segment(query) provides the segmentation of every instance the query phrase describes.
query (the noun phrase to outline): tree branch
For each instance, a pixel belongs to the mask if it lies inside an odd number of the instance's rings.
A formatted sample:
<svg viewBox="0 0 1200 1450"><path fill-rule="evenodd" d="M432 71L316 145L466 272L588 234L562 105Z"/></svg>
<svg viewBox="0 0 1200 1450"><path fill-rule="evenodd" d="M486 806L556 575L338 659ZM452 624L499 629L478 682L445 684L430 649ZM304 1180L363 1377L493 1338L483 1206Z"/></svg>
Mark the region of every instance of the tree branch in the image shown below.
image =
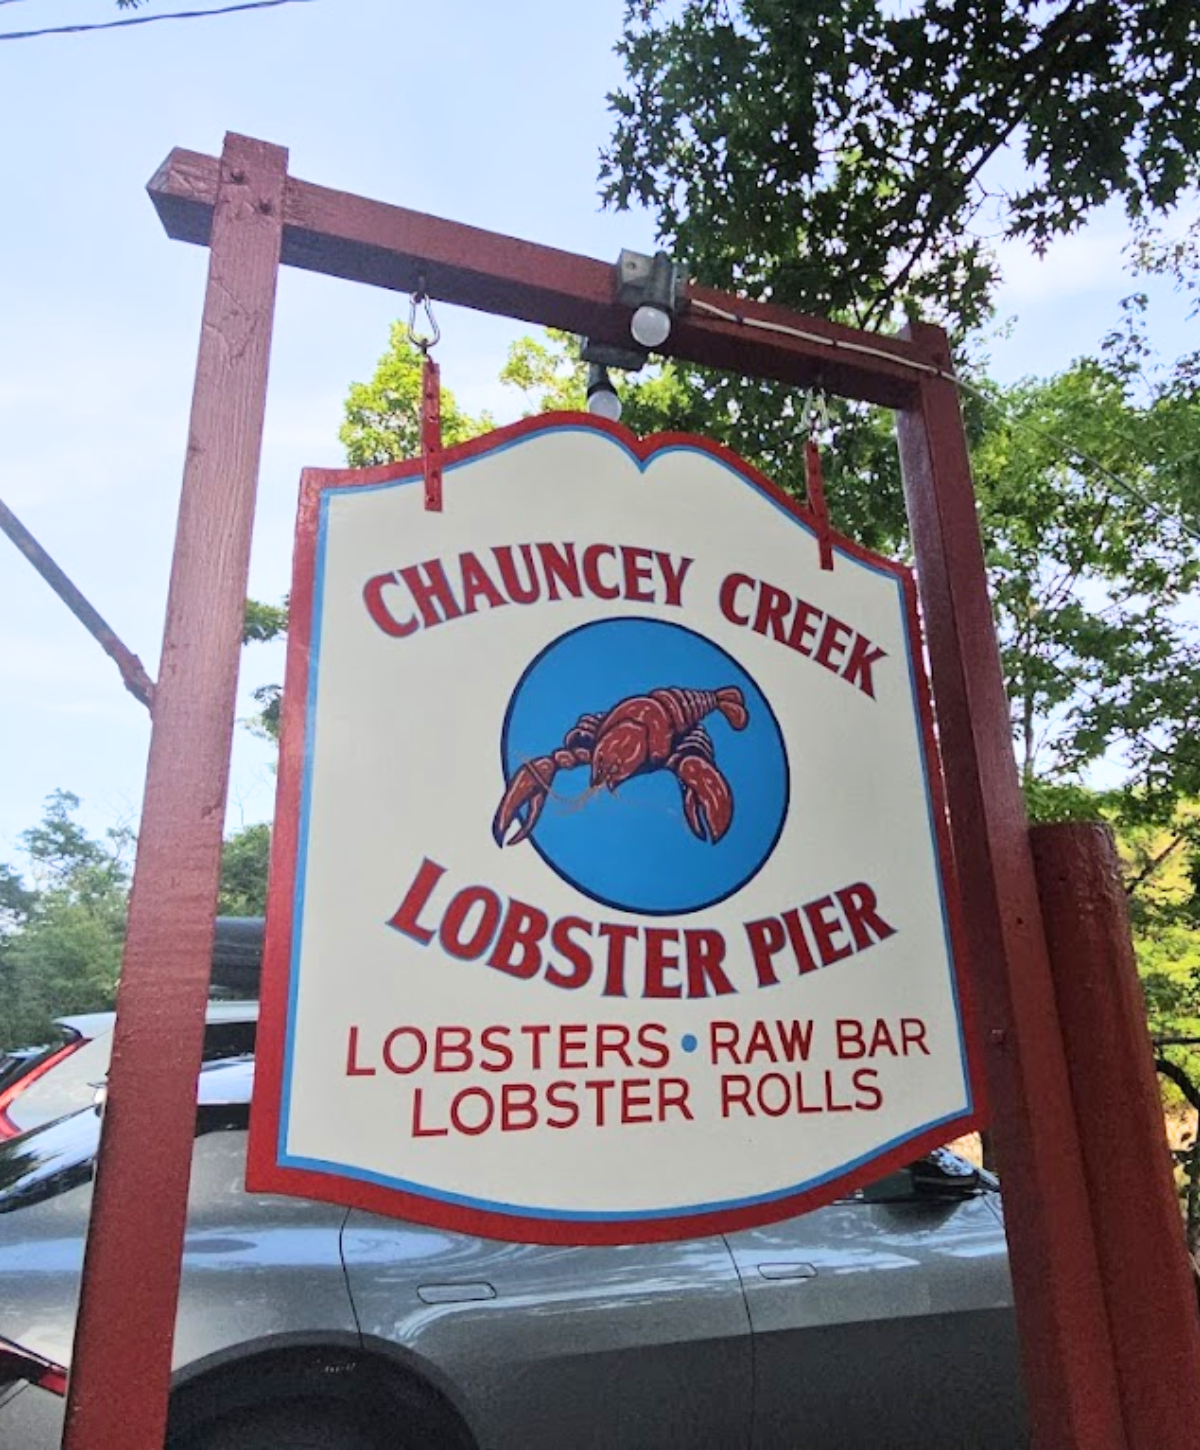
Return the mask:
<svg viewBox="0 0 1200 1450"><path fill-rule="evenodd" d="M936 233L949 214L956 200L964 194L985 166L1008 141L1027 115L1031 103L1049 75L1051 62L1056 59L1060 40L1071 38L1084 24L1090 11L1102 8L1103 0L1073 0L1048 26L1037 43L1023 58L1026 71L1032 62L1037 68L1016 99L1008 120L984 147L976 160L963 175L956 194L931 210L906 261L894 278L884 286L865 313L864 327L890 305L909 279ZM986 122L982 117L979 124L964 137L956 155L940 161L935 172L932 166L926 169L925 178L953 173L976 146L980 145L986 132ZM954 111L954 98L946 106L948 114Z"/></svg>

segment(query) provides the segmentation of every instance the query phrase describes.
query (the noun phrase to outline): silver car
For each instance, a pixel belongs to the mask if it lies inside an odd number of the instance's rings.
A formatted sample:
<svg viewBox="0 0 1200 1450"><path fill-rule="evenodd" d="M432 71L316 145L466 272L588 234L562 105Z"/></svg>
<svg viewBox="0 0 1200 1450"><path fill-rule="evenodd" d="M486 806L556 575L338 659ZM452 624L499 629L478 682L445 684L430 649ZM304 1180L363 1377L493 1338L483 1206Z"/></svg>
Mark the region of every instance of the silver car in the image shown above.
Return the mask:
<svg viewBox="0 0 1200 1450"><path fill-rule="evenodd" d="M914 1446L977 1450L1026 1444L1006 1251L996 1183L950 1153L937 1154L843 1201L770 1227L675 1243L596 1248L547 1247L487 1241L305 1200L247 1195L242 1188L251 1061L212 1064L202 1071L168 1441L173 1450L412 1450L417 1447L541 1450L679 1447L731 1450ZM58 1446L99 1119L90 1107L0 1145L0 1445L6 1450L51 1450Z"/></svg>
<svg viewBox="0 0 1200 1450"><path fill-rule="evenodd" d="M0 1079L0 1139L19 1136L32 1128L92 1104L98 1084L106 1078L111 1056L115 1013L111 1011L57 1018L55 1023L62 1035L59 1042L29 1052L24 1062L14 1065L10 1079ZM207 1008L203 1055L205 1062L246 1055L254 1051L259 1005L256 1000L237 1001L210 1001Z"/></svg>
<svg viewBox="0 0 1200 1450"><path fill-rule="evenodd" d="M59 1040L39 1047L30 1047L0 1055L0 1139L15 1137L34 1127L91 1104L98 1083L106 1077L111 1053L115 1012L105 1011L56 1018ZM212 988L220 997L208 1002L203 1057L207 1061L254 1053L264 924L262 917L221 917L215 918L211 971Z"/></svg>

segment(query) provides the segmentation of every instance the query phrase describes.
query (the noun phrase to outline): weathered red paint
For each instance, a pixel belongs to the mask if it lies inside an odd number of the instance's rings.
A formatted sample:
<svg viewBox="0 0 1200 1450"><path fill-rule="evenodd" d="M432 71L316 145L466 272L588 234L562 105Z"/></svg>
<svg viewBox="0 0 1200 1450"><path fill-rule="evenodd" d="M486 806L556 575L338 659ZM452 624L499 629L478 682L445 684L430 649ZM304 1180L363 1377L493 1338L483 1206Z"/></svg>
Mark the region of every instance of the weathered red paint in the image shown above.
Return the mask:
<svg viewBox="0 0 1200 1450"><path fill-rule="evenodd" d="M1200 1443L1200 1320L1162 1121L1162 1111L1141 986L1133 953L1125 891L1110 830L1102 825L1066 823L1034 827L1031 838L1069 1075L1095 1229L1101 1281L1112 1325L1117 1375L1129 1446L1143 1450L1194 1450Z"/></svg>
<svg viewBox="0 0 1200 1450"><path fill-rule="evenodd" d="M958 397L953 383L930 377L921 381L919 406L898 415L900 450L925 623L946 785L999 1165L1006 1188L1006 1221L1027 1391L1037 1447L1116 1447L1125 1445L1087 1191L1056 1009L993 621ZM945 335L939 328L914 324L906 332L930 360L951 367Z"/></svg>
<svg viewBox="0 0 1200 1450"><path fill-rule="evenodd" d="M289 178L285 192L283 264L406 293L420 290L432 298L629 347L630 306L615 302L612 264ZM689 283L684 296L698 304L711 304L732 316L806 332L812 341L691 310L679 317L660 352L745 374L822 387L839 395L896 407L912 404L917 392L913 363L920 351L901 338L868 333ZM207 245L216 183L216 159L176 148L149 183L149 193L170 236Z"/></svg>
<svg viewBox="0 0 1200 1450"><path fill-rule="evenodd" d="M118 1002L109 1087L69 1386L64 1450L158 1450L163 1440L195 1114L195 1085L201 1059L240 647L278 265L286 151L263 143L230 136L224 149L212 232L210 265L141 825Z"/></svg>

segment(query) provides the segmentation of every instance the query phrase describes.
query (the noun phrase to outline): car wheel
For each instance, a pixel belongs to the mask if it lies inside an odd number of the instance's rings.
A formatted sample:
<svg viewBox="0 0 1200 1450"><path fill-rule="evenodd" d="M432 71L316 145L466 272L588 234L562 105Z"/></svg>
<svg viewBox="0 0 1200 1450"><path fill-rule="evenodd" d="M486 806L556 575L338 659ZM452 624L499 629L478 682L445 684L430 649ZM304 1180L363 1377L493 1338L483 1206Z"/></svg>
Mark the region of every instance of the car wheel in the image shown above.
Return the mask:
<svg viewBox="0 0 1200 1450"><path fill-rule="evenodd" d="M382 1441L364 1427L356 1417L339 1407L307 1402L247 1408L198 1430L187 1442L188 1450L380 1450Z"/></svg>

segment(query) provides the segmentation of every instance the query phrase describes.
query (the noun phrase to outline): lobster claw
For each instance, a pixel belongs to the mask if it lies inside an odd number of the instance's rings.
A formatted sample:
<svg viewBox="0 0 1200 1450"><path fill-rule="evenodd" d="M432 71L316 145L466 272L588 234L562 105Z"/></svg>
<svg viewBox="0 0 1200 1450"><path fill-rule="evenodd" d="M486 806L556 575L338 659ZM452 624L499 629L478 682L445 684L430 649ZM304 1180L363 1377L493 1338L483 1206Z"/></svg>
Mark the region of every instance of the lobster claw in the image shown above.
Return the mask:
<svg viewBox="0 0 1200 1450"><path fill-rule="evenodd" d="M513 775L494 817L492 829L497 846L518 844L529 836L541 813L555 770L551 757L542 757L519 767ZM519 822L519 829L507 843L505 838L514 822Z"/></svg>
<svg viewBox="0 0 1200 1450"><path fill-rule="evenodd" d="M708 840L714 844L722 838L732 822L734 809L733 797L726 779L710 760L702 754L687 754L676 761L668 762L680 783L685 816L692 833L701 840Z"/></svg>
<svg viewBox="0 0 1200 1450"><path fill-rule="evenodd" d="M498 846L518 844L530 835L539 817L558 771L590 762L591 754L587 746L577 745L573 748L561 747L549 755L526 761L513 774L493 820L493 835ZM505 838L514 821L519 821L519 830L506 842Z"/></svg>

